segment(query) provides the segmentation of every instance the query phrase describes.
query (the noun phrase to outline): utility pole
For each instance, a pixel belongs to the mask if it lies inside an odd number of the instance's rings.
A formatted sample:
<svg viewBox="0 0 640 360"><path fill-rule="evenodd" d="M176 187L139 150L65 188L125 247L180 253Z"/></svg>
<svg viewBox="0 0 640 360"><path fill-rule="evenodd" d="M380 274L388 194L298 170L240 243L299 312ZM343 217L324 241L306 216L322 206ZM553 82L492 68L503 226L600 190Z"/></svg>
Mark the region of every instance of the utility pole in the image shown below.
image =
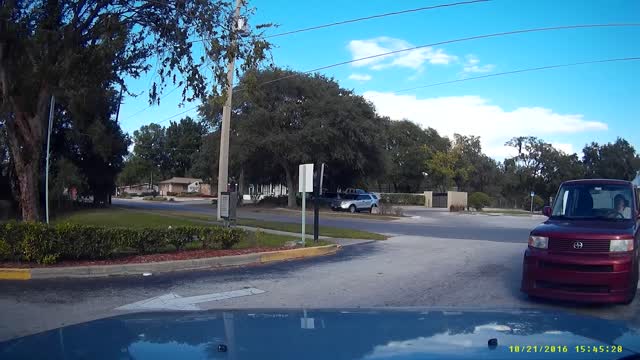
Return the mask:
<svg viewBox="0 0 640 360"><path fill-rule="evenodd" d="M53 94L51 97L49 118L47 135L46 156L45 182L45 191L46 223L49 224L49 216L50 218L49 209L49 175L50 153L50 140L52 129L53 120L55 104L55 98Z"/></svg>
<svg viewBox="0 0 640 360"><path fill-rule="evenodd" d="M234 52L229 60L227 72L227 80L226 99L223 109L221 131L221 136L219 157L218 180L218 188L217 197L218 201L217 210L217 221L222 220L220 202L222 192L227 192L228 174L229 142L230 122L234 73L235 59L235 54ZM236 0L231 36L230 48L235 52L236 36L238 29L241 8L243 4L243 0Z"/></svg>

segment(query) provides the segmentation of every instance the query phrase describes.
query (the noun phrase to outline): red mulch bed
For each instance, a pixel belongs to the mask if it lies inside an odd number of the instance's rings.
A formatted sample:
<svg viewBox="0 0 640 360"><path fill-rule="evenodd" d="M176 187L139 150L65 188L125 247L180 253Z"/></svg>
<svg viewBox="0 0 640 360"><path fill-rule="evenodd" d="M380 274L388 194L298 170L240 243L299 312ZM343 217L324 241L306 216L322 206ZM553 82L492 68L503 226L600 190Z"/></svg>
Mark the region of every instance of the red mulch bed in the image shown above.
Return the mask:
<svg viewBox="0 0 640 360"><path fill-rule="evenodd" d="M275 248L254 248L240 249L218 250L209 249L197 250L190 250L177 252L154 254L126 256L112 259L100 260L67 260L51 265L47 265L32 263L8 262L0 262L0 268L31 268L54 267L79 266L106 265L159 262L164 261L183 260L214 257L219 257L280 250L291 249L284 247L277 247Z"/></svg>

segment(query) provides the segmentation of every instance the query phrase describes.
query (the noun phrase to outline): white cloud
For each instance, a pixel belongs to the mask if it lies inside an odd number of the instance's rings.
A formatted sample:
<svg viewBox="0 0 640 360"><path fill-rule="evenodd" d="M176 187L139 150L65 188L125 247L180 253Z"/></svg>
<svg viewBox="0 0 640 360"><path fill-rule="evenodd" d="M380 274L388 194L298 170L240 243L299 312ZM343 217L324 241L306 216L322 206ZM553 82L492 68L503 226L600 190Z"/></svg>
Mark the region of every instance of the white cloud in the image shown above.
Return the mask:
<svg viewBox="0 0 640 360"><path fill-rule="evenodd" d="M488 100L478 96L459 96L419 99L412 95L401 95L371 91L366 91L363 96L374 103L379 114L395 119L409 119L425 127L433 127L443 135L451 136L455 133L480 136L484 152L491 156L499 159L514 155L514 150L504 146L504 142L515 136L538 136L542 138L553 135L566 135L589 131L602 131L608 129L607 124L602 122L585 120L582 114L560 114L546 108L538 107L521 107L511 111L506 110L496 105L490 104ZM558 147L566 151L574 149L567 144L559 143Z"/></svg>
<svg viewBox="0 0 640 360"><path fill-rule="evenodd" d="M466 56L466 60L463 65L463 71L466 73L483 73L492 71L496 67L492 64L480 65L480 61L475 55L471 54Z"/></svg>
<svg viewBox="0 0 640 360"><path fill-rule="evenodd" d="M361 67L368 66L374 70L379 70L392 67L404 67L414 69L420 69L425 62L434 65L445 65L457 61L458 57L446 53L443 49L435 49L431 47L423 48L400 52L396 54L386 55L369 59L361 60L353 63L353 67ZM415 46L405 40L386 37L378 37L373 39L363 40L354 40L350 41L347 47L351 54L353 59L364 58L390 52L414 47Z"/></svg>
<svg viewBox="0 0 640 360"><path fill-rule="evenodd" d="M372 76L368 74L362 74L354 73L348 76L349 79L359 81L368 81L372 79Z"/></svg>
<svg viewBox="0 0 640 360"><path fill-rule="evenodd" d="M552 142L551 145L555 148L564 152L567 154L573 154L577 152L574 149L573 144L567 143L558 143Z"/></svg>

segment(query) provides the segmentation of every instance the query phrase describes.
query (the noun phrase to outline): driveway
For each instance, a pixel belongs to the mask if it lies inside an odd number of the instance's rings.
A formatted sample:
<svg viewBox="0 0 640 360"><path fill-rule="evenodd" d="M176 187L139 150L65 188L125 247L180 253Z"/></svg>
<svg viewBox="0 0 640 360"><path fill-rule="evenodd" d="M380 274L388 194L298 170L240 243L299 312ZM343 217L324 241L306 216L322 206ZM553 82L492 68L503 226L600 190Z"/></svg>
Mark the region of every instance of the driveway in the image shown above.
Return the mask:
<svg viewBox="0 0 640 360"><path fill-rule="evenodd" d="M400 235L433 237L440 238L495 241L494 242L526 243L530 230L547 218L540 216L499 216L475 215L452 213L438 209L429 209L422 207L403 207L406 217L399 220L378 220L345 216L342 218L334 216L320 216L320 225L368 231L396 236ZM213 220L216 210L213 206L190 202L177 204L113 199L114 205L151 211L156 210L183 211L211 214ZM243 218L282 222L301 222L301 216L294 213L289 213L261 211L260 212L238 209L237 216ZM307 224L313 224L312 216L307 216Z"/></svg>

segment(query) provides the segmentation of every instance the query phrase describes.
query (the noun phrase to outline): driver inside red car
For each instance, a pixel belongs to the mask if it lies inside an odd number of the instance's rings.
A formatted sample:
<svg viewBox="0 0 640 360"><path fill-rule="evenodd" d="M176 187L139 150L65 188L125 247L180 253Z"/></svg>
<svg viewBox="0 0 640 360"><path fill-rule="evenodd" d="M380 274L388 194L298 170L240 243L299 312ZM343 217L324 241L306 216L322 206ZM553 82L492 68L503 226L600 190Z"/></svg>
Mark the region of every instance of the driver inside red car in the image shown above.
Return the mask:
<svg viewBox="0 0 640 360"><path fill-rule="evenodd" d="M630 219L631 217L631 211L630 207L627 206L627 201L623 195L619 194L614 197L614 202L616 211L620 214L626 219Z"/></svg>

